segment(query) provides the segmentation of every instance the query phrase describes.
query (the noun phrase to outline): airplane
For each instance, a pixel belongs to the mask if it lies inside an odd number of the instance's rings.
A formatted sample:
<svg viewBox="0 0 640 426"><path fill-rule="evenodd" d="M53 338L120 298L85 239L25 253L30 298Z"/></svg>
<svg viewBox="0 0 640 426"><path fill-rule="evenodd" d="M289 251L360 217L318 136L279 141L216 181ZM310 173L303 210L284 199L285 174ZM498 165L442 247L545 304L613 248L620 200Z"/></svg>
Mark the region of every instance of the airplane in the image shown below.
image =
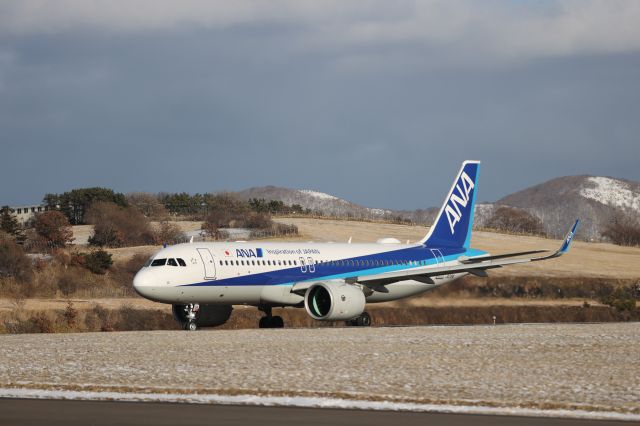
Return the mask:
<svg viewBox="0 0 640 426"><path fill-rule="evenodd" d="M312 319L322 321L343 321L352 326L370 326L372 317L365 311L366 303L386 302L421 294L469 274L487 278L487 270L513 265L555 258L567 253L579 223L577 219L556 253L541 255L546 249L493 255L470 247L480 162L468 160L463 163L433 225L425 237L418 242L403 244L391 237L372 243L341 243L257 242L191 242L165 247L151 257L133 279L133 287L138 294L153 301L171 304L174 317L185 330L194 331L201 327L212 327L224 324L230 317L234 305L255 306L265 314L259 321L259 328L283 328L283 317L271 315L274 307L303 307Z"/></svg>

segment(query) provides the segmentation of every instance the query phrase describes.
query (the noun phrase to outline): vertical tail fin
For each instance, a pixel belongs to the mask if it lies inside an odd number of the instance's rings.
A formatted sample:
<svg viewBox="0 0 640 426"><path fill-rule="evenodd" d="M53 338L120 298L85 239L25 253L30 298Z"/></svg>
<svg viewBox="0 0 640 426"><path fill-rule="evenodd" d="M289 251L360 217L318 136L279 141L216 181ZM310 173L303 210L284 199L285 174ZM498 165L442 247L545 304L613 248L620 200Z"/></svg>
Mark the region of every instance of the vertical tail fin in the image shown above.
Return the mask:
<svg viewBox="0 0 640 426"><path fill-rule="evenodd" d="M458 174L439 212L434 224L427 235L420 241L423 245L435 247L469 247L474 215L474 210L480 161L464 161Z"/></svg>

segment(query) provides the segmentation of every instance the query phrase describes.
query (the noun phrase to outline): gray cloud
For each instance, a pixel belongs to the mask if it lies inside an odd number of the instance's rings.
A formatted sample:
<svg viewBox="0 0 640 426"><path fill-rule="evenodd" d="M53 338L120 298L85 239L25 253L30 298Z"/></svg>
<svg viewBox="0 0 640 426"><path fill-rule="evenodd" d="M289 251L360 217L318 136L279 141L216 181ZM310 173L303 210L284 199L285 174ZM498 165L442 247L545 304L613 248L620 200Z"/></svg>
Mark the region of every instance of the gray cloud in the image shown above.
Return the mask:
<svg viewBox="0 0 640 426"><path fill-rule="evenodd" d="M306 49L332 49L413 43L429 44L453 50L458 61L465 62L470 55L475 62L480 56L490 54L492 61L575 54L637 51L640 46L640 4L633 0L563 0L536 2L488 1L490 2L435 0L390 2L350 0L323 1L299 0L266 2L257 0L219 1L189 0L178 2L166 0L109 1L63 0L49 3L37 0L22 0L0 4L0 31L6 34L43 34L70 31L88 31L114 33L135 33L173 31L186 28L223 29L252 25L291 25L304 27L297 38L299 47Z"/></svg>
<svg viewBox="0 0 640 426"><path fill-rule="evenodd" d="M78 186L105 185L120 191L210 191L268 184L319 189L374 207L415 208L439 204L461 160L471 158L483 160L481 199L490 200L554 176L582 173L613 175L637 180L639 87L636 72L640 64L638 31L630 22L639 22L637 2L321 2L55 2L22 1L0 5L0 203L37 202L45 192L59 192Z"/></svg>

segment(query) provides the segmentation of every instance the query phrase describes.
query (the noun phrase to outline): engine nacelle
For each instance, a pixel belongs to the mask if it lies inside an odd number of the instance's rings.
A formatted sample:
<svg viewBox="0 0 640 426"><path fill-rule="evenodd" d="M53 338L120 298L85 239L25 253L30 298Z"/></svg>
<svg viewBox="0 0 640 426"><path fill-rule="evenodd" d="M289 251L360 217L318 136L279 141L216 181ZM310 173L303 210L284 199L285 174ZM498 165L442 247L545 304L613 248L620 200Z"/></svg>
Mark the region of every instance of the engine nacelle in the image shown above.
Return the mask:
<svg viewBox="0 0 640 426"><path fill-rule="evenodd" d="M231 305L200 305L199 309L196 316L196 324L200 327L215 327L224 324L229 318L233 309ZM183 325L188 321L187 314L185 310L185 305L174 305L172 307L173 315L176 321Z"/></svg>
<svg viewBox="0 0 640 426"><path fill-rule="evenodd" d="M355 285L343 283L317 283L308 288L306 292L304 301L306 311L313 319L329 321L346 320L354 318L360 315L364 311L365 303L365 296L361 289Z"/></svg>

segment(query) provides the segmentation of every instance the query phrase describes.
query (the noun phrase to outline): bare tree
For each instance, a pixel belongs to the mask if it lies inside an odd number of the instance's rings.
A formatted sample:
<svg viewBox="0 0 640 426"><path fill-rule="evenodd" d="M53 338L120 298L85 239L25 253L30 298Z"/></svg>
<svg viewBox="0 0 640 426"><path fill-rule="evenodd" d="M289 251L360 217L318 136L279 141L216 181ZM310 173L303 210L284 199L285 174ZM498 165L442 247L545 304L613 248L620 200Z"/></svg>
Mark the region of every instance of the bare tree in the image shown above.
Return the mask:
<svg viewBox="0 0 640 426"><path fill-rule="evenodd" d="M139 192L135 193L130 193L125 196L129 205L137 210L149 219L162 221L167 219L169 215L165 207L155 195L148 193Z"/></svg>
<svg viewBox="0 0 640 426"><path fill-rule="evenodd" d="M615 244L629 246L640 246L640 221L631 215L619 214L612 219L610 223L605 226L602 235L610 240Z"/></svg>
<svg viewBox="0 0 640 426"><path fill-rule="evenodd" d="M70 224L65 215L58 211L52 210L36 214L34 227L37 234L43 241L47 247L54 248L63 248L73 241L73 232Z"/></svg>
<svg viewBox="0 0 640 426"><path fill-rule="evenodd" d="M88 222L94 225L94 234L89 240L89 244L99 246L118 247L138 245L146 245L155 243L155 236L148 219L136 209L131 207L122 207L114 203L100 201L92 204L87 211L86 216Z"/></svg>
<svg viewBox="0 0 640 426"><path fill-rule="evenodd" d="M544 228L540 219L524 210L506 206L502 206L495 210L486 224L487 227L503 231L515 233L523 233L539 235L544 235Z"/></svg>

